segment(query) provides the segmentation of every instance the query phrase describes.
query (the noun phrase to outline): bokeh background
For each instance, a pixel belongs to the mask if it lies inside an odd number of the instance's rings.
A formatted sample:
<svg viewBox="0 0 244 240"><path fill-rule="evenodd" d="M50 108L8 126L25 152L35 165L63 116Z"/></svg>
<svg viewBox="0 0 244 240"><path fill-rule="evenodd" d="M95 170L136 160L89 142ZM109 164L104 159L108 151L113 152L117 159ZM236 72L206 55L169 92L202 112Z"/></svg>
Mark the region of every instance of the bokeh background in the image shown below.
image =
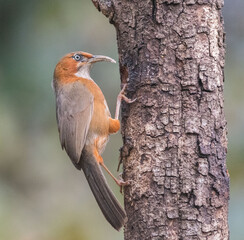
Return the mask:
<svg viewBox="0 0 244 240"><path fill-rule="evenodd" d="M66 154L61 150L56 126L54 97L51 85L53 70L58 60L68 52L76 50L83 50L96 54L107 55L118 60L116 41L116 36L114 28L103 15L96 10L91 1L79 0L0 0L0 240L104 240L110 239L117 240L122 239L122 232L116 233L104 219L92 195L83 175L73 167ZM225 112L228 123L229 135L228 166L231 179L231 195L229 215L229 221L232 240L244 240L244 176L244 143L244 83L243 79L244 71L244 0L226 0L224 9L225 27L227 35L227 49L225 75ZM100 63L92 70L92 76L105 93L112 114L114 114L116 97L119 91L120 82L119 77L118 64ZM114 172L117 167L121 137L119 133L112 137L103 156L107 164ZM122 197L112 180L108 178L109 183L122 202Z"/></svg>

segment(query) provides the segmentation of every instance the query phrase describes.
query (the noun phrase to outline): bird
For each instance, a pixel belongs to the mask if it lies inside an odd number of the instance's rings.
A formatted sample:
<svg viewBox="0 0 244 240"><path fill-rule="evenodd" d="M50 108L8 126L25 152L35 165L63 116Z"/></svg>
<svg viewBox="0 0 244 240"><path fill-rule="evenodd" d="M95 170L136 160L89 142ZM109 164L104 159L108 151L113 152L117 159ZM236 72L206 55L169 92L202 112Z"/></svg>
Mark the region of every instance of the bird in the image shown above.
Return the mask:
<svg viewBox="0 0 244 240"><path fill-rule="evenodd" d="M74 165L78 170L82 169L95 198L103 214L109 223L118 231L124 226L126 219L126 213L112 192L108 185L101 169L102 166L119 186L125 186L129 183L116 179L106 166L101 155L104 150L109 138L109 135L118 132L120 128L119 114L121 102L123 100L129 103L135 102L125 96L126 84L124 85L117 98L115 117L112 118L105 98L100 88L90 76L90 70L94 63L102 61L117 63L114 59L106 56L96 55L81 51L77 51L66 54L57 64L54 71L52 84L55 93L56 105L56 116L60 141L62 149L64 149Z"/></svg>

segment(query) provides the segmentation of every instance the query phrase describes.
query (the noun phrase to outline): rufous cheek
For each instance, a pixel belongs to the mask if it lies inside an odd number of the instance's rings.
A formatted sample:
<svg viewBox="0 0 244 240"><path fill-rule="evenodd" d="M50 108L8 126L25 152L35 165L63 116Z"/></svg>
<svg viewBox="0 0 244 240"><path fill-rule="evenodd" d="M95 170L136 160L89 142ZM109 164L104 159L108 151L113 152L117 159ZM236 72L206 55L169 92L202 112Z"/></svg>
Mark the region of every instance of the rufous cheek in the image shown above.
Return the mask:
<svg viewBox="0 0 244 240"><path fill-rule="evenodd" d="M78 70L77 62L73 59L71 58L63 58L57 65L55 69L54 76L54 77L57 81L58 82L64 82L62 81L68 82L70 77L74 75Z"/></svg>

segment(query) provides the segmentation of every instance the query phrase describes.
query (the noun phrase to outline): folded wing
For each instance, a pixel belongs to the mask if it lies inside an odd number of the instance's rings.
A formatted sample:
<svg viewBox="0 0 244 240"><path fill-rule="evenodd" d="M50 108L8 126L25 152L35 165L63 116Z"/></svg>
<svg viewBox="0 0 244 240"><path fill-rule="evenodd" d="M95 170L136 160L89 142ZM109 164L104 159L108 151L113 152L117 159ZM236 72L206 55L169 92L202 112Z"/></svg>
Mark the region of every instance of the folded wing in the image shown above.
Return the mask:
<svg viewBox="0 0 244 240"><path fill-rule="evenodd" d="M91 120L93 113L93 96L85 86L80 82L76 82L74 83L66 84L60 88L57 92L56 99L56 112L59 131L60 141L62 146L66 151L75 166L79 162L80 158L86 139Z"/></svg>

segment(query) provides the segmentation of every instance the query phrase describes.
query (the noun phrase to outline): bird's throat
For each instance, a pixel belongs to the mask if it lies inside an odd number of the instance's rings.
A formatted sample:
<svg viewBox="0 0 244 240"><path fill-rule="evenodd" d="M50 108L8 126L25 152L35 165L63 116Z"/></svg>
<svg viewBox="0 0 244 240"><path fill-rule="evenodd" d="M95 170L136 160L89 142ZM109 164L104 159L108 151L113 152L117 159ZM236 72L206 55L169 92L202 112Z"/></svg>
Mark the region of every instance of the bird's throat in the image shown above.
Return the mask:
<svg viewBox="0 0 244 240"><path fill-rule="evenodd" d="M86 64L82 66L81 66L75 74L75 76L87 79L91 79L90 74L91 64Z"/></svg>

